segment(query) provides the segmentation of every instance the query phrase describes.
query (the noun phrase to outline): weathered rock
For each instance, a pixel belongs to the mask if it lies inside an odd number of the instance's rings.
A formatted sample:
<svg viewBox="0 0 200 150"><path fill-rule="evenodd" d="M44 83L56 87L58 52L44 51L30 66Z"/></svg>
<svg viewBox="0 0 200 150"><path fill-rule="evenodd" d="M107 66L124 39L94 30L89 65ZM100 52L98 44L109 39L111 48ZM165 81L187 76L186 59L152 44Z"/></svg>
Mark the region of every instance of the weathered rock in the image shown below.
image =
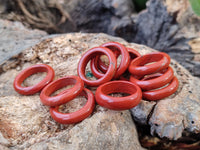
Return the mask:
<svg viewBox="0 0 200 150"><path fill-rule="evenodd" d="M192 133L200 133L200 106L199 108L200 102L200 96L199 89L200 83L199 79L191 76L189 72L178 64L172 60L171 65L174 69L175 73L178 78L179 82L179 88L177 92L169 97L164 99L157 102L147 102L143 101L137 106L131 110L132 114L136 120L140 123L145 123L151 125L151 134L155 133L161 137L166 137L170 139L177 139L182 136L183 131L186 130Z"/></svg>
<svg viewBox="0 0 200 150"><path fill-rule="evenodd" d="M68 125L61 125L57 123L51 118L48 107L43 105L40 101L39 94L37 94L30 96L23 96L14 91L12 86L15 76L23 69L31 65L39 63L46 63L53 67L55 71L56 79L68 75L77 75L77 64L82 54L88 49L108 41L116 41L121 42L130 47L136 47L138 50L141 46L129 44L120 38L116 38L102 34L87 34L75 33L73 34L59 35L59 36L47 39L32 47L27 49L10 61L13 63L11 65L8 61L1 65L0 67L3 71L0 76L0 131L3 136L1 143L2 145L11 149L90 149L143 149L139 143L136 129L129 111L113 111L105 109L99 106L96 106L94 113L88 118L78 124ZM86 100L81 98L77 98L65 105L66 109L65 112L72 112L77 110L83 106ZM23 83L26 85L31 85L41 80L45 74L38 74L30 77Z"/></svg>
<svg viewBox="0 0 200 150"><path fill-rule="evenodd" d="M1 65L1 69L5 71L0 76L1 86L3 90L0 91L1 98L0 105L2 106L0 109L0 117L3 117L2 122L4 128L0 128L2 133L6 139L12 143L9 144L16 146L24 146L29 147L35 143L41 143L41 141L47 141L51 137L55 138L66 129L70 132L74 126L61 126L54 122L49 115L48 108L42 105L39 100L39 95L37 94L33 96L22 96L18 94L13 90L12 85L13 79L21 69L23 69L32 64L41 63L45 63L51 65L55 70L56 78L62 77L66 75L77 75L76 70L77 65L82 53L91 48L99 45L105 42L112 41L120 42L126 46L134 48L139 51L142 55L154 51L154 50L145 46L127 42L119 38L115 38L104 34L86 34L77 33L73 34L68 34L47 39L33 47L23 51L11 65L9 65L9 60L3 65ZM131 110L133 116L136 121L142 124L149 124L151 127L151 134L155 133L161 137L166 137L170 139L175 139L179 138L184 130L185 130L191 133L200 133L200 120L199 122L200 114L200 95L199 90L200 80L194 77L185 69L172 59L171 65L178 79L180 84L177 92L171 96L162 100L155 102L151 102L143 100L139 105ZM43 77L39 78L36 74L36 76L24 83L27 84L32 82L35 83L35 79L39 80ZM98 112L98 108L93 115L88 120L94 118L99 119L95 116L99 113L107 113L107 111ZM74 109L73 103L68 106ZM77 125L82 125L86 120ZM130 131L131 136L136 136ZM116 126L120 122L116 121ZM125 128L131 128L126 126L125 126ZM129 117L127 120L132 118ZM129 137L130 135L125 135Z"/></svg>
<svg viewBox="0 0 200 150"><path fill-rule="evenodd" d="M31 30L26 28L19 22L13 22L5 20L1 20L0 18L0 44L1 42L0 51L0 64L1 64L7 59L8 59L13 56L18 54L23 50L29 47L34 45L38 42L39 42L41 38L47 35L47 33L43 31L37 30Z"/></svg>

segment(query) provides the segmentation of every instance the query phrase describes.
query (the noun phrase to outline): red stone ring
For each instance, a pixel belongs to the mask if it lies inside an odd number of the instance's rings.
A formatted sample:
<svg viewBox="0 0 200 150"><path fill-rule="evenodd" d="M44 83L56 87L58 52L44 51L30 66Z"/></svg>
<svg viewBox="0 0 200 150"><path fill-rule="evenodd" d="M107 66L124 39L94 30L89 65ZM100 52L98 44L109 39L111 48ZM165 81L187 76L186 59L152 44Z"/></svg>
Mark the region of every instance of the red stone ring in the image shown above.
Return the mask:
<svg viewBox="0 0 200 150"><path fill-rule="evenodd" d="M103 107L115 110L123 110L130 109L134 107L140 103L142 95L141 89L135 84L128 81L127 81L117 80L119 81L114 81L108 82L98 87L95 94L95 97L98 104ZM130 95L122 97L113 97L108 95L113 93L123 93L130 94Z"/></svg>
<svg viewBox="0 0 200 150"><path fill-rule="evenodd" d="M89 90L85 88L81 91L83 92L78 95L83 96L87 98L88 99L86 104L79 110L75 112L69 113L63 113L59 112L59 106L55 107L51 107L50 109L50 113L53 119L58 122L62 124L68 124L77 123L85 119L86 118L92 113L95 106L95 102L93 93Z"/></svg>
<svg viewBox="0 0 200 150"><path fill-rule="evenodd" d="M127 48L128 52L129 52L130 60L132 61L133 59L137 59L136 58L141 56L141 54L139 52L132 48ZM121 75L119 79L122 80L129 81L129 78L130 74L128 70L128 68L125 73Z"/></svg>
<svg viewBox="0 0 200 150"><path fill-rule="evenodd" d="M26 70L21 71L16 77L13 84L15 90L19 93L23 95L31 95L36 93L40 91L48 84L53 80L54 76L54 71L49 65L43 64L37 64L25 69ZM26 78L34 74L38 73L41 72L47 72L47 74L45 78L41 81L35 85L27 87L25 87L21 86L21 85Z"/></svg>
<svg viewBox="0 0 200 150"><path fill-rule="evenodd" d="M156 74L152 76L150 75L141 79L138 79L132 75L130 77L130 82L132 82L136 84L143 90L150 90L158 88L163 86L170 82L174 77L173 69L170 67L168 67L168 69L164 71L161 72L164 72L160 75L161 74L157 74L157 77Z"/></svg>
<svg viewBox="0 0 200 150"><path fill-rule="evenodd" d="M159 100L169 96L176 92L177 88L178 90L179 83L177 78L175 76L170 83L165 87L161 88L155 90L145 91L142 93L143 97L143 99L145 99L153 101Z"/></svg>
<svg viewBox="0 0 200 150"><path fill-rule="evenodd" d="M122 44L115 42L110 42L106 43L100 46L103 47L107 48L111 50L112 50L116 57L117 58L121 53L122 59L121 57L121 62L118 68L117 69L116 73L113 78L115 79L117 78L125 72L128 67L129 63L130 63L130 59L129 54L126 48L126 46L125 48ZM99 72L98 69L105 73L106 72L108 67L101 61L100 56L98 56L95 58L93 59L97 59L99 60L95 60L91 61L91 66L92 72L97 78L105 76L104 75L104 74ZM93 63L98 63L98 65L96 64Z"/></svg>
<svg viewBox="0 0 200 150"><path fill-rule="evenodd" d="M154 53L150 53L137 58L131 61L130 65L129 66L129 72L134 75L138 76L142 76L155 73L167 68L169 66L170 62L170 57L166 53L160 52L152 52ZM152 64L147 64L150 63Z"/></svg>
<svg viewBox="0 0 200 150"><path fill-rule="evenodd" d="M77 76L67 76L54 81L47 85L41 92L40 97L41 101L44 105L51 106L58 106L68 102L69 101L73 99L81 93L84 87L84 82ZM51 94L60 89L69 85L75 85L71 88L67 89L67 91L65 90L59 94L55 96L50 96Z"/></svg>
<svg viewBox="0 0 200 150"><path fill-rule="evenodd" d="M130 58L130 60L132 60L136 58L141 56L141 54L136 50L132 48L125 48L128 50Z"/></svg>
<svg viewBox="0 0 200 150"><path fill-rule="evenodd" d="M98 86L102 84L111 80L115 74L117 67L117 62L116 58L113 53L112 51L107 48L101 47L96 47L89 50L84 54L83 55L79 61L77 70L80 77L84 82L86 84L90 86ZM90 60L98 55L103 55L103 54L107 56L109 60L109 64L108 70L104 76L96 80L90 80L86 78L85 74L85 70L87 65Z"/></svg>
<svg viewBox="0 0 200 150"><path fill-rule="evenodd" d="M108 66L106 65L101 61L100 62L100 57L99 55L97 56L91 60L91 64L90 62L92 73L93 73L95 77L99 78L103 76L103 74L98 71L98 69L104 73L106 73ZM128 50L130 58L130 60L132 60L136 58L141 56L141 54L137 51L132 48L125 48ZM115 51L112 52L115 54L115 55L117 59L120 54L120 52L115 50ZM124 80L128 80L129 79L125 79L123 76L123 73L120 77L120 79Z"/></svg>

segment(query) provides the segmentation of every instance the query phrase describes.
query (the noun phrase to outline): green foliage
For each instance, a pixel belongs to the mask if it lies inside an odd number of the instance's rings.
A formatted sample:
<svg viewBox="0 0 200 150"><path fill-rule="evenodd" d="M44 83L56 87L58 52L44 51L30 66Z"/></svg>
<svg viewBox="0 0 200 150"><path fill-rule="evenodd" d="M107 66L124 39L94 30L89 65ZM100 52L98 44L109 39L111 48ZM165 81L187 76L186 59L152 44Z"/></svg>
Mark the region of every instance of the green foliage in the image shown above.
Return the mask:
<svg viewBox="0 0 200 150"><path fill-rule="evenodd" d="M189 0L193 10L196 15L200 16L200 0Z"/></svg>
<svg viewBox="0 0 200 150"><path fill-rule="evenodd" d="M133 0L133 2L135 6L136 11L138 11L138 12L146 8L146 4L147 0Z"/></svg>

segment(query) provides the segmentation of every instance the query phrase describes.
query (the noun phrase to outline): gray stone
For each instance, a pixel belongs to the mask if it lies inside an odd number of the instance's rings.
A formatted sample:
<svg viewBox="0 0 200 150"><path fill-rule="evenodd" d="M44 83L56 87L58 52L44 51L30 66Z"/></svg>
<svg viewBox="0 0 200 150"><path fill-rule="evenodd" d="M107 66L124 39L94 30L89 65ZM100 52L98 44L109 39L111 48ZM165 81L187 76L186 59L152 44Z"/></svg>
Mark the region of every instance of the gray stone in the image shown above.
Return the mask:
<svg viewBox="0 0 200 150"><path fill-rule="evenodd" d="M70 125L62 125L54 121L51 117L49 111L49 107L43 105L40 101L39 94L37 94L30 96L23 96L14 91L12 84L15 77L20 71L34 64L41 63L45 63L53 67L55 71L55 79L68 75L77 75L77 64L82 54L90 48L101 44L108 41L116 41L124 43L130 46L132 45L119 38L112 37L104 34L88 34L74 33L72 34L60 35L50 38L45 39L36 45L23 51L16 57L17 59L6 61L3 65L0 65L1 70L3 70L0 75L0 116L1 124L0 131L5 139L9 142L6 146L12 149L56 149L60 150L67 149L71 150L72 149L78 150L87 149L106 149L110 150L115 149L133 149L138 150L143 149L140 145L138 138L137 131L131 115L129 111L114 111L105 109L97 105L91 116L79 123ZM73 112L84 106L86 100L81 98L77 98L65 105L67 112ZM28 78L24 83L24 84L29 86L41 80L44 76L38 74ZM12 66L9 67L11 61Z"/></svg>
<svg viewBox="0 0 200 150"><path fill-rule="evenodd" d="M28 29L21 24L23 23L17 22L13 22L5 20L1 20L0 18L0 46L0 64L1 64L6 60L12 57L13 56L18 54L23 50L30 47L35 45L36 43L40 41L42 37L46 36L47 34L46 32L35 29L35 30Z"/></svg>
<svg viewBox="0 0 200 150"><path fill-rule="evenodd" d="M62 77L66 75L77 75L76 69L78 61L83 53L87 50L93 47L98 46L105 42L112 41L120 42L126 46L131 47L139 51L143 55L151 52L155 50L145 46L127 42L122 39L109 36L105 34L92 34L74 33L72 34L60 35L44 40L35 46L24 51L12 63L11 68L8 60L5 64L0 66L0 69L3 70L0 77L1 84L0 85L3 88L0 92L1 98L0 105L2 106L0 109L0 113L4 118L4 125L6 125L7 129L11 129L7 122L15 129L14 133L6 132L6 134L11 134L14 140L11 140L11 145L19 146L16 141L24 146L25 145L29 147L34 145L36 143L40 143L35 139L47 141L50 137L54 137L65 129L69 131L75 126L61 126L54 122L49 115L48 108L42 105L39 100L39 96L37 94L32 96L21 96L14 91L12 87L12 82L19 71L33 64L40 63L46 63L53 67L56 73L56 78ZM166 137L170 139L177 139L182 136L182 132L186 131L190 133L200 133L200 94L199 92L200 80L194 77L185 69L175 61L171 60L171 66L179 81L179 87L177 92L169 97L159 101L153 102L142 100L140 104L131 110L133 118L138 122L142 124L148 124L151 128L151 133L153 136L154 133L160 137ZM26 83L34 83L36 78L38 80L42 78L38 76L31 79ZM90 119L95 118L98 113L98 108L90 118ZM71 103L69 108L74 108L73 105L76 104L81 107L80 103ZM6 139L9 136L2 133ZM103 110L102 112L106 113L108 112ZM23 131L21 128L23 125ZM23 139L20 135L23 135ZM128 137L131 135L125 135Z"/></svg>

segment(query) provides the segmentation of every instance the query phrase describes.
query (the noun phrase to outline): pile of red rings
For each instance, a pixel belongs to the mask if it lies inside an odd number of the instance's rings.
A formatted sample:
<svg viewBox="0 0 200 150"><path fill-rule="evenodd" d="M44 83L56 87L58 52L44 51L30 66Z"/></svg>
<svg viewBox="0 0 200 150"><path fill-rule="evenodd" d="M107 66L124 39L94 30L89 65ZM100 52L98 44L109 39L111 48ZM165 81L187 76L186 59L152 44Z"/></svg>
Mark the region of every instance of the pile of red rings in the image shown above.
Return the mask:
<svg viewBox="0 0 200 150"><path fill-rule="evenodd" d="M131 48L124 47L122 44L115 42L109 42L97 47L92 48L82 55L78 65L77 71L79 76L67 76L54 81L54 70L49 66L45 64L40 64L29 67L18 74L14 81L14 87L17 92L24 95L31 95L41 91L40 96L41 102L45 105L50 106L50 114L54 120L62 124L68 124L80 122L91 115L95 107L95 100L100 106L114 110L123 110L130 109L139 104L142 98L146 100L159 100L169 96L177 90L178 86L178 81L173 72L172 68L169 66L170 62L170 58L167 54L160 52L151 53L141 56L139 52ZM59 112L59 106L64 104L72 100L78 96L82 96L86 98L87 102L80 110L70 113L65 113ZM21 85L26 78L38 72L47 72L46 77L36 85L28 87L25 87ZM89 80L86 76L86 67L89 62L92 74L98 79L96 80ZM56 91L69 85L75 85L71 88L64 90L55 96L50 96ZM94 98L93 93L88 89L84 87L85 84L88 87L97 87ZM106 55L110 65L106 65L101 59L102 55ZM110 94L121 93L127 94L129 96L115 97ZM117 59L121 54L121 61L118 67L117 63ZM130 79L125 77L130 74Z"/></svg>

